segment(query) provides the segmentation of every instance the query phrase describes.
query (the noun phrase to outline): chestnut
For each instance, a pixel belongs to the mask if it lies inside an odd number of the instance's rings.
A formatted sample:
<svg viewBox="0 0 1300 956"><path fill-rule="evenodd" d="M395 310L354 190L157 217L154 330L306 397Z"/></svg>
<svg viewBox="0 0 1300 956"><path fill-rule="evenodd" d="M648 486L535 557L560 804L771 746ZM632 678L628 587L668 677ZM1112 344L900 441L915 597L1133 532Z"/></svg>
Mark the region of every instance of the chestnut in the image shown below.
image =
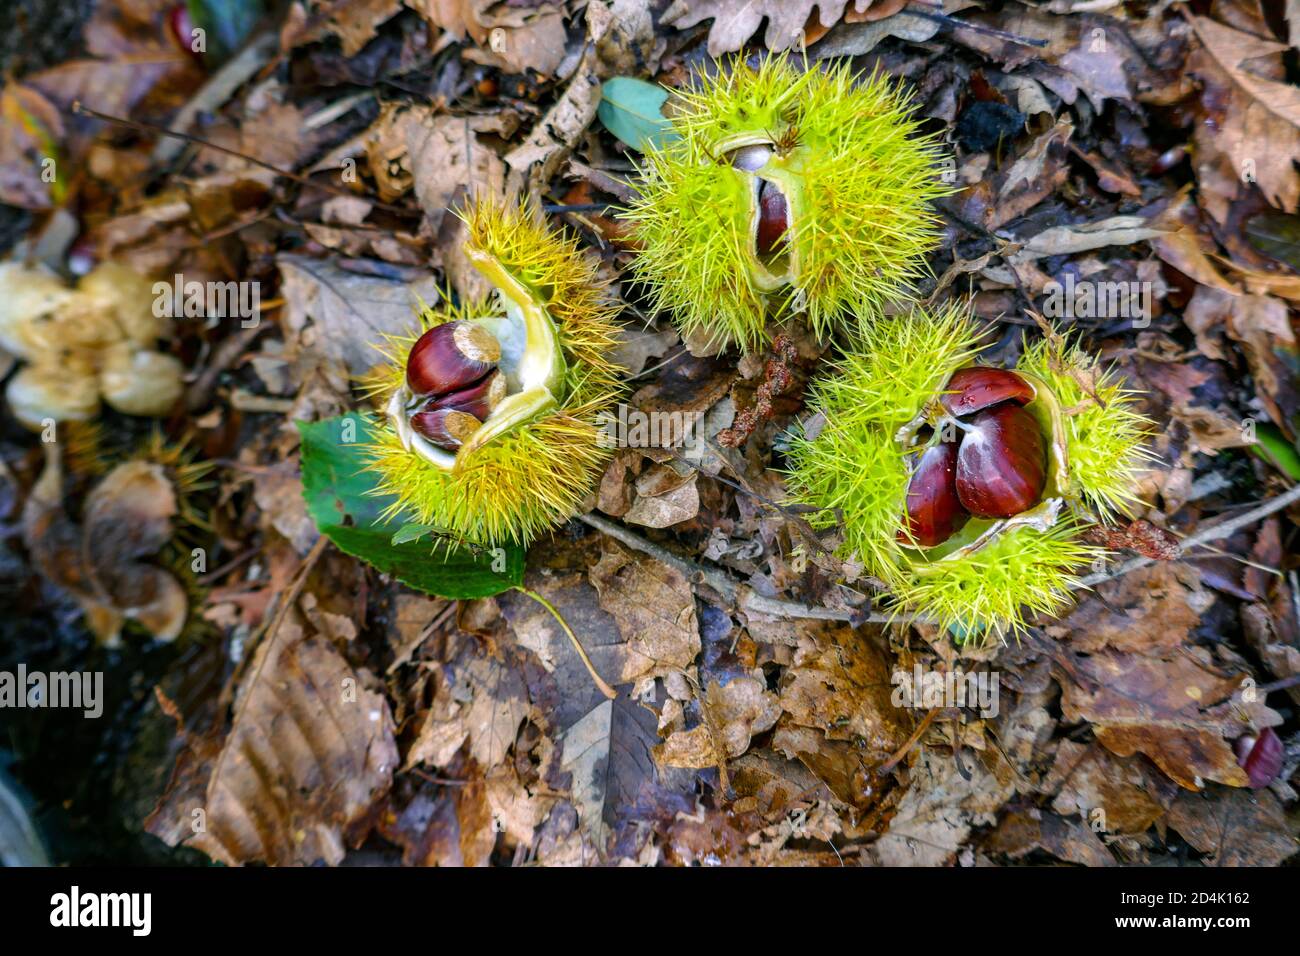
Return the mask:
<svg viewBox="0 0 1300 956"><path fill-rule="evenodd" d="M906 500L905 529L898 534L899 541L912 542L922 547L933 547L945 541L965 524L969 517L958 498L955 481L959 442L941 442L926 449L919 458L909 483Z"/></svg>
<svg viewBox="0 0 1300 956"><path fill-rule="evenodd" d="M979 412L967 424L957 423L964 432L957 457L956 490L962 505L974 515L986 518L1010 518L1038 504L1046 482L1046 445L1038 420L1030 411L1011 401Z"/></svg>
<svg viewBox="0 0 1300 956"><path fill-rule="evenodd" d="M759 205L759 218L755 238L755 250L760 257L767 257L773 255L785 241L785 234L789 225L789 207L785 196L775 184L765 180L760 180Z"/></svg>
<svg viewBox="0 0 1300 956"><path fill-rule="evenodd" d="M413 430L436 446L453 451L458 448L476 432L481 425L481 421L471 414L453 409L427 407L410 416L410 424Z"/></svg>
<svg viewBox="0 0 1300 956"><path fill-rule="evenodd" d="M1234 750L1237 756L1239 765L1245 770L1249 778L1249 784L1252 789L1261 789L1273 781L1281 771L1284 758L1284 747L1280 738L1271 728L1266 728L1256 736L1247 735L1237 739L1234 743Z"/></svg>
<svg viewBox="0 0 1300 956"><path fill-rule="evenodd" d="M1020 376L1008 370L985 366L974 366L958 370L952 375L940 400L948 414L959 417L972 414L1008 400L1023 406L1034 398L1034 392L1031 386Z"/></svg>
<svg viewBox="0 0 1300 956"><path fill-rule="evenodd" d="M416 395L439 395L466 387L481 379L492 370L500 359L500 345L492 335L479 325L465 321L452 321L433 327L420 336L412 348L407 359L406 378L410 391Z"/></svg>
<svg viewBox="0 0 1300 956"><path fill-rule="evenodd" d="M464 388L444 394L434 400L430 407L464 412L472 415L481 421L485 420L506 395L507 383L504 375L494 370L480 380Z"/></svg>

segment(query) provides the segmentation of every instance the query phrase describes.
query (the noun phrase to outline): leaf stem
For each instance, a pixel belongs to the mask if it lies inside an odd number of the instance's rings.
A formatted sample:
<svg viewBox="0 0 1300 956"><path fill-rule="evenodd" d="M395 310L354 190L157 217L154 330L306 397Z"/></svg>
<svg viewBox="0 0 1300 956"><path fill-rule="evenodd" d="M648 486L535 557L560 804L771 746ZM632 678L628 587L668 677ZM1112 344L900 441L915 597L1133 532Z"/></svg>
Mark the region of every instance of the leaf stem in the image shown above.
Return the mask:
<svg viewBox="0 0 1300 956"><path fill-rule="evenodd" d="M556 608L545 598L538 593L522 586L516 586L514 589L534 600L542 606L554 617L570 640L573 646L592 678L595 684L608 699L613 700L617 698L617 692L600 677L582 645L566 621Z"/></svg>

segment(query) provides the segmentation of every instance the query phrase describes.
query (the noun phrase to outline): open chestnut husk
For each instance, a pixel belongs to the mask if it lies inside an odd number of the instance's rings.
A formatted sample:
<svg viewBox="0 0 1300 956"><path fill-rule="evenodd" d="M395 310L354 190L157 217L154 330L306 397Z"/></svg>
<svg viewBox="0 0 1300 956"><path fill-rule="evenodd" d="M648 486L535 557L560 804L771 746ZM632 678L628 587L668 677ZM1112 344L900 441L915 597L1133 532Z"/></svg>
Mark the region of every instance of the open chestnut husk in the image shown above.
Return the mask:
<svg viewBox="0 0 1300 956"><path fill-rule="evenodd" d="M1037 416L1025 406L1036 398L1034 387L1021 376L1007 370L973 365L953 373L938 399L944 413L934 425L948 440L929 446L919 456L908 486L903 528L898 540L928 549L943 543L964 526L968 518L1008 519L1034 508L1042 498L1047 482L1047 439Z"/></svg>

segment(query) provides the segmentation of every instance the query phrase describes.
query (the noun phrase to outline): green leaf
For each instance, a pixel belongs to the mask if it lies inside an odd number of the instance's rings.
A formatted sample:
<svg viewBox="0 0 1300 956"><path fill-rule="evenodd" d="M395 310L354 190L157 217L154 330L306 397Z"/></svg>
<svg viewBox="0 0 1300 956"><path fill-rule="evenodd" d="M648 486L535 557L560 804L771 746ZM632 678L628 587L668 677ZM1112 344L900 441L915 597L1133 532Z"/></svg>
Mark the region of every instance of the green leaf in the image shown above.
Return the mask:
<svg viewBox="0 0 1300 956"><path fill-rule="evenodd" d="M1244 230L1251 245L1265 254L1288 264L1295 269L1300 270L1300 216L1270 210L1260 214L1247 221Z"/></svg>
<svg viewBox="0 0 1300 956"><path fill-rule="evenodd" d="M678 137L667 118L662 114L662 108L668 97L668 91L661 86L631 77L615 77L603 83L598 112L599 119L612 134L629 147L643 153L650 148L660 148Z"/></svg>
<svg viewBox="0 0 1300 956"><path fill-rule="evenodd" d="M214 62L223 62L233 56L249 37L260 19L266 13L264 0L187 0L186 6L194 27L204 29L207 34L207 52L214 57Z"/></svg>
<svg viewBox="0 0 1300 956"><path fill-rule="evenodd" d="M419 540L427 535L436 534L437 529L430 525L412 523L401 526L391 539L391 544L395 546Z"/></svg>
<svg viewBox="0 0 1300 956"><path fill-rule="evenodd" d="M453 600L488 597L519 586L523 581L525 553L523 548L472 549L447 543L431 528L411 523L396 530L380 516L393 500L390 496L372 494L375 485L374 476L364 469L363 446L372 439L369 423L355 412L316 423L298 422L302 445L301 456L303 491L307 507L319 530L343 552L363 560L412 588ZM424 534L434 534L434 545L416 543Z"/></svg>
<svg viewBox="0 0 1300 956"><path fill-rule="evenodd" d="M1273 425L1265 423L1256 426L1256 443L1248 447L1254 454L1294 480L1300 482L1300 456L1294 446L1288 442L1280 429Z"/></svg>

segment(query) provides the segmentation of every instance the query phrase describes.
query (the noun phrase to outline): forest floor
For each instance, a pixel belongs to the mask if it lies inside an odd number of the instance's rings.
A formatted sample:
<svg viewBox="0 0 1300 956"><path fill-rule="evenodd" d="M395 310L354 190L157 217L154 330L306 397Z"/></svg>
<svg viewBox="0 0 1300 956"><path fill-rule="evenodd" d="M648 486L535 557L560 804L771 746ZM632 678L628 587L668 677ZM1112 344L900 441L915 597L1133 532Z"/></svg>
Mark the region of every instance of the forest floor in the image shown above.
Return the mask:
<svg viewBox="0 0 1300 956"><path fill-rule="evenodd" d="M945 865L1278 865L1300 851L1300 589L1297 585L1300 248L1300 4L1293 0L1053 0L1049 3L879 0L511 0L198 2L206 50L182 47L194 25L168 0L104 0L96 4L12 4L1 27L0 252L51 266L67 284L104 261L152 278L257 284L261 321L178 317L161 349L184 365L183 395L155 420L105 411L44 441L0 409L0 669L102 674L102 716L44 707L0 710L0 786L20 792L52 859L71 863ZM782 502L786 440L839 347L793 327L788 354L719 352L685 341L629 275L635 243L618 211L635 194L638 154L609 131L601 84L625 76L682 89L735 53L756 60L787 49L809 70L840 60L897 77L951 157L957 192L939 203L944 231L918 292L932 302L966 298L988 332L986 360L1010 364L1038 336L1052 282L1122 283L1145 294L1142 315L1082 311L1052 320L1118 371L1154 424L1135 531L1060 618L1038 617L1017 639L959 644L924 621L873 622L871 589L803 553L805 526ZM619 297L619 353L632 406L700 416L710 437L739 421L774 374L789 376L737 449L714 444L695 462L654 449L619 448L581 514L529 548L519 588L464 601L425 594L341 551L319 532L304 496L299 423L321 423L368 405L356 381L379 359L371 344L411 328L415 298L432 303L468 282L456 203L481 194L533 198L586 246ZM77 588L110 573L179 582L185 598L179 637L158 642L136 621L105 642L116 607ZM898 707L898 673L985 674L999 691L992 705ZM1240 753L1274 735L1282 757L1270 780L1249 780ZM618 696L608 699L538 596L555 606ZM129 462L150 462L151 491L130 496L112 480ZM333 706L321 688L349 687L351 706Z"/></svg>

